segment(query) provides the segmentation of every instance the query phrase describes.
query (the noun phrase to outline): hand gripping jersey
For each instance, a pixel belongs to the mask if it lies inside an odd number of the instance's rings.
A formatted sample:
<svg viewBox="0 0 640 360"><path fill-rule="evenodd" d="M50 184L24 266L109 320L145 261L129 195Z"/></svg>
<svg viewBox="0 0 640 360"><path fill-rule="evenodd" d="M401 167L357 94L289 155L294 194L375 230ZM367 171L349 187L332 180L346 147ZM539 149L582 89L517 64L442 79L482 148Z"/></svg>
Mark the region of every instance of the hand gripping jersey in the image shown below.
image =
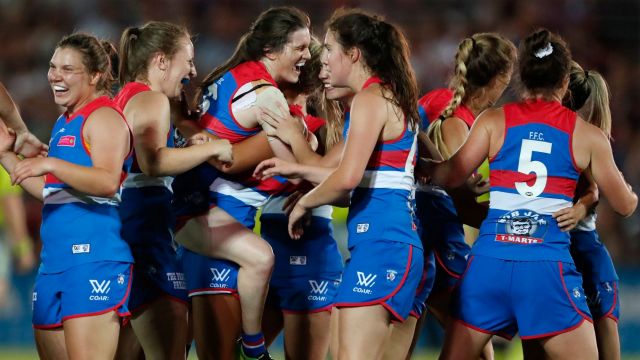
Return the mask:
<svg viewBox="0 0 640 360"><path fill-rule="evenodd" d="M504 145L490 161L490 207L488 215L480 228L480 235L471 253L502 259L527 261L546 260L573 263L569 250L569 234L561 231L552 215L555 211L571 206L580 172L575 163L572 152L572 138L577 115L557 102L537 101L527 102L504 105L505 123Z"/></svg>
<svg viewBox="0 0 640 360"><path fill-rule="evenodd" d="M422 249L420 241L417 236L412 201L412 192L414 188L414 168L416 160L417 140L417 131L411 128L405 120L405 128L402 134L395 139L380 142L376 145L367 165L362 180L352 193L347 222L349 237L349 248L364 240L390 240L407 243ZM375 82L381 82L376 78L372 78L365 83L364 87Z"/></svg>
<svg viewBox="0 0 640 360"><path fill-rule="evenodd" d="M120 193L110 198L91 196L74 189L51 174L46 174L43 192L44 203L41 235L43 244L41 256L42 262L39 272L44 274L61 272L79 264L101 261L133 262L129 248L120 236L121 226L117 208L120 202ZM83 129L87 119L96 110L102 107L109 107L121 113L108 97L103 96L94 100L72 114L65 113L59 117L53 128L49 146L49 157L56 158L75 164L88 167L92 166L90 145L83 136ZM121 174L121 180L125 177L124 169Z"/></svg>

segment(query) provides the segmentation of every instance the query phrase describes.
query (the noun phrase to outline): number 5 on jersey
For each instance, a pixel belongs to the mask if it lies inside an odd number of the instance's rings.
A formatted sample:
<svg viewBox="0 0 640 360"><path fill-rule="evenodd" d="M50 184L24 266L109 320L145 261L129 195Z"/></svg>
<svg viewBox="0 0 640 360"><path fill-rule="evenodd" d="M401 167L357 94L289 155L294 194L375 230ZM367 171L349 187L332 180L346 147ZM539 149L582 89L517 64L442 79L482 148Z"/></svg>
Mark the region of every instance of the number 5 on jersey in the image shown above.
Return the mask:
<svg viewBox="0 0 640 360"><path fill-rule="evenodd" d="M533 198L539 196L545 189L547 181L547 168L544 163L536 160L532 160L532 153L537 152L551 154L552 144L553 143L535 140L523 139L521 149L518 166L518 172L526 174L534 173L536 177L535 182L531 186L526 183L528 182L515 182L515 186L518 193L526 197Z"/></svg>

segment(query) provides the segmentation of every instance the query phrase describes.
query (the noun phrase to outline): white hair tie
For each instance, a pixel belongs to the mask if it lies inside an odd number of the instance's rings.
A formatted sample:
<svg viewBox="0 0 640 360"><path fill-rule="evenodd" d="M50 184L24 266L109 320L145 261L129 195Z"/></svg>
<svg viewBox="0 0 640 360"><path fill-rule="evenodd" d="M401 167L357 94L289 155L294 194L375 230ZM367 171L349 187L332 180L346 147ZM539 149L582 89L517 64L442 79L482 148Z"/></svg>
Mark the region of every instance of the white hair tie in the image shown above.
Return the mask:
<svg viewBox="0 0 640 360"><path fill-rule="evenodd" d="M534 53L534 56L538 58L542 58L552 54L553 50L553 48L550 42L549 42L546 47L540 49Z"/></svg>

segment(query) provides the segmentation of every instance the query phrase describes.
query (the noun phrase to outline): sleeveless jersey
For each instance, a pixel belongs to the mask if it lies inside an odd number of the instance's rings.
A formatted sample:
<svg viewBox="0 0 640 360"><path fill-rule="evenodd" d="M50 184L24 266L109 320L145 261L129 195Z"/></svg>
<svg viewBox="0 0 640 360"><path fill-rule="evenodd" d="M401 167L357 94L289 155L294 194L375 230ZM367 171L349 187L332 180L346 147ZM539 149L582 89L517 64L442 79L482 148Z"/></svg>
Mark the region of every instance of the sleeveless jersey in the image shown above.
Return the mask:
<svg viewBox="0 0 640 360"><path fill-rule="evenodd" d="M44 202L41 235L43 245L41 255L40 273L58 273L80 264L101 261L110 261L133 262L129 248L120 236L121 224L117 210L120 200L120 194L107 198L88 195L77 190L58 179L52 174L46 174L43 195ZM87 119L96 110L102 107L110 107L122 114L108 97L102 96L92 101L72 114L65 113L59 117L54 126L49 144L48 157L60 159L81 166L92 167L90 145L83 136L83 129ZM124 168L121 174L121 181L126 175Z"/></svg>
<svg viewBox="0 0 640 360"><path fill-rule="evenodd" d="M470 246L466 244L464 231L455 206L453 200L443 188L430 184L418 184L416 191L416 211L420 224L420 233L423 244L427 249L432 249L438 265L438 274L435 279L434 291L438 291L443 287L448 287L450 283L456 281L456 277L463 273L467 265L467 257L470 251ZM422 130L426 131L431 123L439 119L442 113L453 97L453 92L448 89L436 89L425 94L418 102L418 110L421 120ZM471 127L475 119L474 115L465 105L461 104L454 111L452 115L464 121L467 126Z"/></svg>
<svg viewBox="0 0 640 360"><path fill-rule="evenodd" d="M276 83L268 72L264 64L258 61L250 61L241 64L231 69L214 82L203 93L202 104L203 114L200 119L200 125L215 136L228 140L232 143L236 143L259 133L263 129L259 125L252 128L246 128L239 123L233 114L235 111L249 108L255 104L257 97L255 90L261 87L270 86L278 87ZM253 202L256 197L263 198L278 191L286 179L278 177L262 180L255 179L249 171L248 173L238 175L221 175L221 178L227 179L232 182L219 185L215 191L235 197L244 202ZM254 86L253 81L263 81L259 84Z"/></svg>
<svg viewBox="0 0 640 360"><path fill-rule="evenodd" d="M572 139L577 115L557 102L537 101L504 105L505 127L504 145L490 161L490 207L488 215L482 224L479 237L471 253L502 259L526 261L554 261L573 262L569 252L569 233L561 231L552 215L555 211L571 206L580 172L572 155Z"/></svg>
<svg viewBox="0 0 640 360"><path fill-rule="evenodd" d="M156 177L145 175L141 170L138 164L137 157L134 150L131 160L126 163L128 172L127 177L123 183L122 187L126 189L133 188L156 187L162 187L166 189L170 192L173 179L171 176L164 176ZM148 85L137 82L128 82L119 92L114 99L115 104L123 111L130 100L136 95L145 91L152 91ZM167 141L166 146L171 148L174 147L174 140L171 129L167 135Z"/></svg>
<svg viewBox="0 0 640 360"><path fill-rule="evenodd" d="M407 243L422 249L420 241L417 235L414 214L412 194L414 187L414 168L416 160L417 142L417 131L410 128L408 123L405 119L405 128L402 134L395 139L379 142L375 147L366 167L362 180L352 193L347 222L350 248L365 240L389 240ZM372 78L364 84L363 89L375 82L380 83L380 79ZM345 129L349 124L345 122Z"/></svg>
<svg viewBox="0 0 640 360"><path fill-rule="evenodd" d="M453 91L449 89L437 89L429 92L422 97L418 102L418 110L421 120L421 127L426 130L431 123L437 120L445 109L449 104L453 96ZM460 104L453 112L452 116L459 118L465 122L470 129L476 118L469 108L462 104Z"/></svg>
<svg viewBox="0 0 640 360"><path fill-rule="evenodd" d="M446 107L447 107L453 96L453 92L449 89L436 89L425 94L418 102L418 111L420 118L423 131L427 131L428 127L439 118ZM461 103L454 111L452 115L464 121L470 129L476 118L469 108ZM447 201L449 210L457 216L457 212L453 206L453 203L446 191L440 187L428 184L418 186L417 190L426 192L435 193L445 196Z"/></svg>

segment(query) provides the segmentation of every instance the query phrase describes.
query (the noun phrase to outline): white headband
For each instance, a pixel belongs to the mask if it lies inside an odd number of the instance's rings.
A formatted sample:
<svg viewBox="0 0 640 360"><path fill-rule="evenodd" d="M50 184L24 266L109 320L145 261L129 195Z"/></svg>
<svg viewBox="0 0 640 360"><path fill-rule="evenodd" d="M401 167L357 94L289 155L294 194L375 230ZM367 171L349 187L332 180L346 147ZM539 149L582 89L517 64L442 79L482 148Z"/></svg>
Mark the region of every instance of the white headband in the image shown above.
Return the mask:
<svg viewBox="0 0 640 360"><path fill-rule="evenodd" d="M538 58L542 58L552 54L553 50L553 48L550 42L549 42L546 47L540 49L534 53L534 56Z"/></svg>

